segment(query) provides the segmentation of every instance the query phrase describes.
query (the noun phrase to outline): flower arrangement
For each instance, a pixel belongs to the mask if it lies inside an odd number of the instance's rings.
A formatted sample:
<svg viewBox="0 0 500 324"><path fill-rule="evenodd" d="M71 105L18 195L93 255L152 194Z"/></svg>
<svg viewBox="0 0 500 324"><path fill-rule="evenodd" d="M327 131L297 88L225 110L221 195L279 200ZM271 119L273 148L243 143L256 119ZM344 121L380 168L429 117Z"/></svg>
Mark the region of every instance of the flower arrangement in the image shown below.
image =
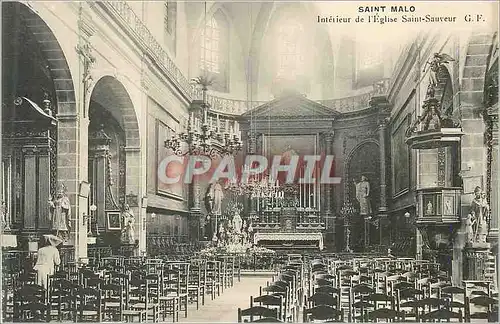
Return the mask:
<svg viewBox="0 0 500 324"><path fill-rule="evenodd" d="M202 250L197 253L197 257L208 258L215 257L219 255L233 255L248 256L257 255L274 254L276 251L261 247L253 246L249 243L241 244L243 243L230 243L225 245L209 247Z"/></svg>

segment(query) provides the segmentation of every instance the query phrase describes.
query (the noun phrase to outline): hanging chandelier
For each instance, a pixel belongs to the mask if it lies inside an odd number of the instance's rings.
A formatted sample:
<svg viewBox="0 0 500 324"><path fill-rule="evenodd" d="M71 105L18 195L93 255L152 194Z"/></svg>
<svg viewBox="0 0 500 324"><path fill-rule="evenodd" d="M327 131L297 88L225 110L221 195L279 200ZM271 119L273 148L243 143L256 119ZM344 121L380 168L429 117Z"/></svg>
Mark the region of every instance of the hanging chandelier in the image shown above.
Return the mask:
<svg viewBox="0 0 500 324"><path fill-rule="evenodd" d="M237 122L234 127L229 127L229 122L227 119L223 130L221 127L220 119L217 115L216 123L214 118L209 118L208 114L210 106L207 102L207 93L208 87L214 82L209 76L202 76L191 80L194 83L200 86L203 94L201 103L194 102L190 107L189 116L186 131L179 133L174 133L170 139L165 140L164 144L167 149L171 149L175 154L180 156L191 155L204 155L213 158L217 156L232 155L237 154L242 148L242 142L239 133Z"/></svg>

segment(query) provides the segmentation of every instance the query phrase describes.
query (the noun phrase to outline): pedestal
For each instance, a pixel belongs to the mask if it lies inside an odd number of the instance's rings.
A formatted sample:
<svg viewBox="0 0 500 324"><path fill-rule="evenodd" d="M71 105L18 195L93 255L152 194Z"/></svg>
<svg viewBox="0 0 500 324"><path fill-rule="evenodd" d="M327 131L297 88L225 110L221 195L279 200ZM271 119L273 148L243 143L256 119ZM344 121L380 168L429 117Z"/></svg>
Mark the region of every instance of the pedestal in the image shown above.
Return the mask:
<svg viewBox="0 0 500 324"><path fill-rule="evenodd" d="M465 246L464 248L463 271L463 280L477 280L482 281L487 280L486 275L487 264L490 250L490 243L473 243Z"/></svg>

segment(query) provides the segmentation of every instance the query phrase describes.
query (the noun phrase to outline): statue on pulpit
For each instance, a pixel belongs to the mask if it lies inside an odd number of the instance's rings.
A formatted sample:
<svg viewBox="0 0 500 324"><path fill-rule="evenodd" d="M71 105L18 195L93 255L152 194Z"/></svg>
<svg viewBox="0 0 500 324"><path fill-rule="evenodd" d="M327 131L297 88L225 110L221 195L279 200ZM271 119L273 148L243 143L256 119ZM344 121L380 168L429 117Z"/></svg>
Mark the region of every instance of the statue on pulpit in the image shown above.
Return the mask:
<svg viewBox="0 0 500 324"><path fill-rule="evenodd" d="M429 67L429 74L430 84L433 88L434 87L439 83L438 74L441 67L448 63L452 61L455 61L452 57L445 53L434 53L431 59L425 63L424 69L423 71L425 74L428 65Z"/></svg>
<svg viewBox="0 0 500 324"><path fill-rule="evenodd" d="M132 211L127 203L125 203L122 210L121 217L123 226L122 228L121 237L122 243L127 244L135 244L135 238L134 225L135 219L134 215Z"/></svg>
<svg viewBox="0 0 500 324"><path fill-rule="evenodd" d="M50 195L48 203L51 210L52 230L56 232L56 236L60 237L63 241L67 241L68 237L68 233L71 227L70 222L71 209L71 205L69 199L66 194L66 187L62 184L58 187L55 201Z"/></svg>
<svg viewBox="0 0 500 324"><path fill-rule="evenodd" d="M353 180L356 190L356 198L359 204L360 208L360 215L364 216L366 215L370 215L372 214L372 210L370 200L370 185L367 178L365 176L361 176L361 181L357 183L356 183L354 179Z"/></svg>

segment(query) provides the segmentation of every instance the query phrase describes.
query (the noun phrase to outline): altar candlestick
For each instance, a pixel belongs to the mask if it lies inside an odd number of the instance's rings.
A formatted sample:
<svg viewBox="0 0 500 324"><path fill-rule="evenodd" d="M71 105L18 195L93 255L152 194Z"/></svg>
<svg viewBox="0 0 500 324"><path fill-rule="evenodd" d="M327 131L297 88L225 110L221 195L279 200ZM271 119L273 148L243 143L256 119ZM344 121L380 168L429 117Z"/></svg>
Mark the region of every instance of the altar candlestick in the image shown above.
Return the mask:
<svg viewBox="0 0 500 324"><path fill-rule="evenodd" d="M217 115L217 131L220 131L220 118L218 114Z"/></svg>
<svg viewBox="0 0 500 324"><path fill-rule="evenodd" d="M226 119L225 124L225 133L228 133L229 131L229 120Z"/></svg>
<svg viewBox="0 0 500 324"><path fill-rule="evenodd" d="M300 174L299 181L299 207L302 207L302 183L301 185L300 180L302 177L302 168L300 168L299 171L299 176Z"/></svg>
<svg viewBox="0 0 500 324"><path fill-rule="evenodd" d="M308 206L306 207L311 207L311 186L309 183L307 186L308 202Z"/></svg>
<svg viewBox="0 0 500 324"><path fill-rule="evenodd" d="M322 186L320 181L319 180L317 185L318 187L318 210L321 210L321 194ZM319 171L317 171L317 176L319 176Z"/></svg>

